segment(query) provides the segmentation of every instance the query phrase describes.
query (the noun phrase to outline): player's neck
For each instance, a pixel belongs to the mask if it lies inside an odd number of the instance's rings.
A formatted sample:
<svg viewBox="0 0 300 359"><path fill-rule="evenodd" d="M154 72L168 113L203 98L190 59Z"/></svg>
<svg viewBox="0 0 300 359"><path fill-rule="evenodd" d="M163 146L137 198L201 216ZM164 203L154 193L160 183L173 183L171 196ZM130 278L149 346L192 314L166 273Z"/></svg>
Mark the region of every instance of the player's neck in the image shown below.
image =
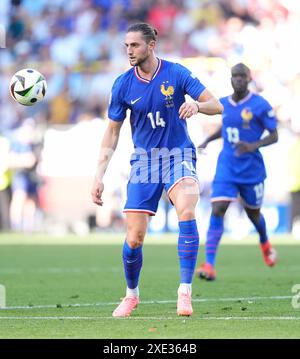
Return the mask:
<svg viewBox="0 0 300 359"><path fill-rule="evenodd" d="M234 92L232 96L233 101L238 102L245 98L249 93L250 92L248 89L242 92Z"/></svg>
<svg viewBox="0 0 300 359"><path fill-rule="evenodd" d="M159 60L153 55L154 56L149 57L149 59L138 67L138 71L140 76L148 80L151 80L153 75L157 69Z"/></svg>

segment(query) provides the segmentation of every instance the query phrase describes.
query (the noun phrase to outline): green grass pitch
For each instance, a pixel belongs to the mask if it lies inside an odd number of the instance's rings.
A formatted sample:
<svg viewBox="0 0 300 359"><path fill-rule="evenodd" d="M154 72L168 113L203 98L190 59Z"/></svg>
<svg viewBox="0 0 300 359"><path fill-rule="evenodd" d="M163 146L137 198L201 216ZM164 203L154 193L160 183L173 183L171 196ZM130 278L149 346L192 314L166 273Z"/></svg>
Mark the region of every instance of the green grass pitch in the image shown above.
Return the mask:
<svg viewBox="0 0 300 359"><path fill-rule="evenodd" d="M147 236L144 247L144 264L140 280L141 303L130 318L112 318L111 313L125 292L125 285L121 259L123 235L99 234L84 238L70 236L63 238L58 238L38 235L30 236L11 234L0 234L0 283L6 287L6 308L0 310L0 338L147 338L151 339L176 338L299 338L300 312L300 299L293 298L292 287L300 282L300 263L299 258L300 242L285 236L275 238L273 242L279 252L279 263L275 268L269 268L264 265L256 237L243 241L230 241L225 238L219 250L217 269L217 281L207 282L194 278L193 285L193 316L188 318L176 316L176 305L179 271L176 242L176 235ZM198 264L204 260L204 246L202 241L198 258Z"/></svg>

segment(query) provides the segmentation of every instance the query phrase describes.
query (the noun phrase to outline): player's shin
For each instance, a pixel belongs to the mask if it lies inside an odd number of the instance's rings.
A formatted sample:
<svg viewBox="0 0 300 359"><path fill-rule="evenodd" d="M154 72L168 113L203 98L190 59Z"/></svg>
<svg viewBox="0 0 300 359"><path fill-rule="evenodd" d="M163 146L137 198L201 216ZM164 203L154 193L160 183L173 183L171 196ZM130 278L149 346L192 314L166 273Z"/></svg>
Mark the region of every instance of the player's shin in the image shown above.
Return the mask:
<svg viewBox="0 0 300 359"><path fill-rule="evenodd" d="M259 235L260 243L262 244L266 242L267 242L268 238L266 228L266 223L263 215L260 212L259 220L257 223L254 221L252 221L252 222L256 229Z"/></svg>
<svg viewBox="0 0 300 359"><path fill-rule="evenodd" d="M138 285L139 277L142 266L143 260L142 249L142 245L138 247L133 249L128 244L125 240L123 248L123 263L125 276L127 284L127 290L126 295L131 297L135 296L138 297L139 295Z"/></svg>
<svg viewBox="0 0 300 359"><path fill-rule="evenodd" d="M212 266L214 267L215 263L218 246L224 230L224 217L222 216L216 216L212 214L210 218L210 223L209 228L207 234L207 238L205 247L206 249L206 263L208 263Z"/></svg>
<svg viewBox="0 0 300 359"><path fill-rule="evenodd" d="M264 216L260 212L259 221L257 222L251 220L259 234L260 241L260 245L263 255L264 262L269 266L272 267L276 264L278 259L277 256L277 252L272 246L268 238Z"/></svg>
<svg viewBox="0 0 300 359"><path fill-rule="evenodd" d="M196 221L194 218L194 220L182 221L179 222L179 230L178 249L178 253L180 265L180 290L185 291L191 292L191 285L197 260L197 257L199 245L199 238Z"/></svg>

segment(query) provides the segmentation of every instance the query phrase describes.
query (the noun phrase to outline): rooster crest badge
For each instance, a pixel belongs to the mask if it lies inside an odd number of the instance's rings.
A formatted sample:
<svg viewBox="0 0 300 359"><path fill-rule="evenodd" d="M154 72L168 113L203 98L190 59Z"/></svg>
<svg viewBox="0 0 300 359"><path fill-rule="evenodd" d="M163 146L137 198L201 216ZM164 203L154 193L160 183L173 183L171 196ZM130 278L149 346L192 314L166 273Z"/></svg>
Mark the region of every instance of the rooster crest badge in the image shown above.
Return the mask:
<svg viewBox="0 0 300 359"><path fill-rule="evenodd" d="M161 93L165 96L166 106L168 108L172 107L174 106L173 97L174 91L174 87L170 85L168 85L168 81L166 81L161 84L160 89Z"/></svg>

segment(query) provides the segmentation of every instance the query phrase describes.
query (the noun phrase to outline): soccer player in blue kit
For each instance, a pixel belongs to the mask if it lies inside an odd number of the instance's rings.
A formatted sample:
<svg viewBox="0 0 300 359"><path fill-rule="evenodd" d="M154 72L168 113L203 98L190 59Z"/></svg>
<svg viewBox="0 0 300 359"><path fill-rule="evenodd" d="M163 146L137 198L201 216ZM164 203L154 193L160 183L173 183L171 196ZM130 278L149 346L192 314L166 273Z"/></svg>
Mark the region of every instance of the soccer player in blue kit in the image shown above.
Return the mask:
<svg viewBox="0 0 300 359"><path fill-rule="evenodd" d="M214 280L216 276L215 263L218 246L224 230L223 222L225 213L231 201L235 201L239 193L246 212L258 233L260 240L260 245L265 263L271 267L275 265L277 258L277 254L268 239L265 220L261 210L264 192L264 182L266 174L263 158L258 148L275 143L278 139L277 126L277 121L272 108L268 102L262 97L249 91L248 86L251 79L250 69L245 65L240 63L231 68L231 83L234 91L232 95L220 99L224 109L222 116L222 126L202 143L198 148L205 148L209 142L221 137L224 139L223 148L218 158L216 171L212 186L212 193L211 197L212 209L206 243L206 262L197 268L196 275L201 278L208 280ZM268 132L267 136L262 137L264 130Z"/></svg>
<svg viewBox="0 0 300 359"><path fill-rule="evenodd" d="M155 215L162 192L164 189L177 212L179 224L178 252L180 267L180 284L178 290L177 315L190 316L193 311L191 303L191 285L197 259L199 239L195 217L195 209L199 196L199 186L195 170L196 158L196 150L188 134L186 119L198 113L213 115L222 113L223 106L188 69L179 64L166 61L156 57L154 51L158 32L148 24L138 23L130 26L127 31L125 44L131 68L115 80L112 90L108 113L109 123L102 141L97 169L92 189L92 200L98 205L103 205L102 194L104 189L103 177L113 152L117 145L121 127L126 115L126 111L130 109L130 120L134 150L131 160L131 172L127 187L127 199L124 210L126 214L127 229L126 238L123 247L123 264L127 287L125 297L113 313L114 317L128 317L139 303L139 290L138 283L143 260L142 247L150 215ZM190 103L185 102L185 94L189 94L195 101Z"/></svg>

